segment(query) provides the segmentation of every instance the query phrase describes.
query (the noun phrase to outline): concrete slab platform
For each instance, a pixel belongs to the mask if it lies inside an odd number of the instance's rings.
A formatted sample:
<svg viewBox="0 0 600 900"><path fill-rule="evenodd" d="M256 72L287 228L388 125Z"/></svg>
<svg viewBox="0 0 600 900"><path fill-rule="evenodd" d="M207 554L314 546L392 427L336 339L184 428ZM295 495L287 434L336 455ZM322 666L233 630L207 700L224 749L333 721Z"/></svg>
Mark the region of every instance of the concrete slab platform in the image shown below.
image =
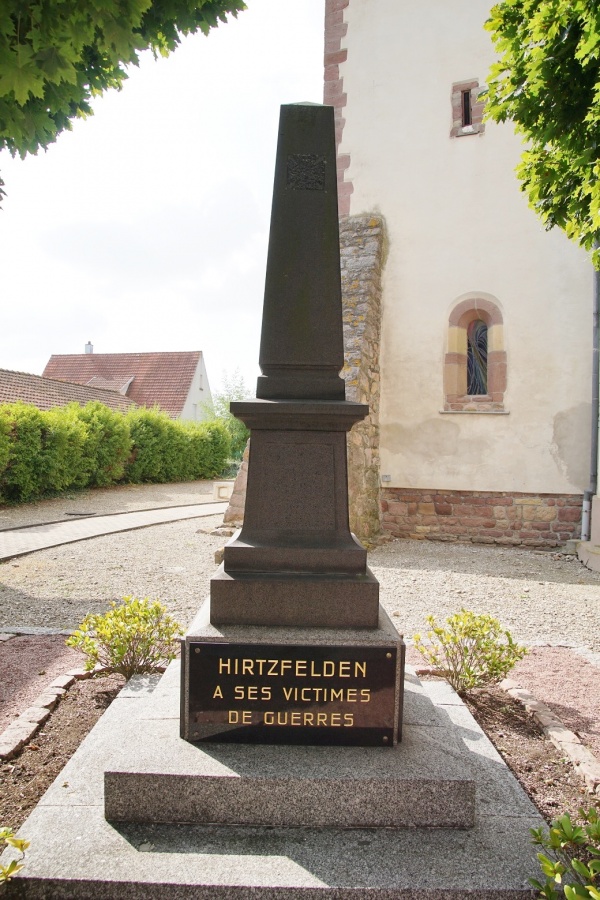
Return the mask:
<svg viewBox="0 0 600 900"><path fill-rule="evenodd" d="M213 900L250 900L258 895L263 900L404 900L524 900L532 895L527 879L539 873L528 830L543 822L466 709L450 693L437 705L427 729L444 733L450 720L466 772L476 783L476 825L467 831L453 828L383 828L277 827L230 825L109 824L103 816L103 774L121 758L123 742L144 712L153 683L149 682L136 691L130 686L110 707L20 830L31 842L23 872L9 884L6 897L33 900ZM155 727L165 720L169 677L155 689ZM429 684L421 689L413 675L409 677L417 696L429 694ZM408 716L417 716L419 699ZM3 857L4 864L14 851L7 850Z"/></svg>

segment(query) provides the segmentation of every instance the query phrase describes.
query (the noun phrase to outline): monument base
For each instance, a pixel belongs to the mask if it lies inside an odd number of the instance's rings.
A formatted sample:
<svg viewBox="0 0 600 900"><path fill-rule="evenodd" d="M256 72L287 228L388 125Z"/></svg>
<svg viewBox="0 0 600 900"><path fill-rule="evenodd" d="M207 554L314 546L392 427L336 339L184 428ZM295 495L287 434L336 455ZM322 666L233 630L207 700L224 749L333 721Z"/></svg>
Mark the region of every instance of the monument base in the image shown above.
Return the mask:
<svg viewBox="0 0 600 900"><path fill-rule="evenodd" d="M31 842L22 872L5 887L7 899L64 900L250 900L258 895L265 900L454 900L530 900L528 878L540 876L528 829L544 822L458 696L445 684L429 683L421 687L414 674L406 673L404 741L395 748L275 748L192 744L178 739L178 665L174 663L152 693L152 678L134 678L105 713L23 825L20 834ZM309 756L334 756L339 786L345 776L350 784L346 796L348 804L354 777L345 757L376 756L385 767L393 757L399 776L408 769L408 758L420 761L427 780L403 807L405 828L247 825L210 825L218 809L210 798L214 778L223 803L227 783L231 792L244 779L251 755L281 754L280 775L295 781L296 804L302 805L303 784L293 771L304 752ZM191 777L201 757L210 766L203 801L195 801L194 817L206 802L203 824L109 823L104 816L104 779L107 787L107 806L120 802L113 792L119 777L134 817L157 813L156 780L179 774L170 812L181 799L181 785L186 777L191 798L199 781ZM475 825L471 828L421 826L433 812L451 822L462 814L460 797L444 793L449 783L455 783L457 765L466 785L475 783ZM278 823L294 811L290 793L285 800L288 810L277 812L269 798L275 773L267 771L262 794L256 793L261 774L257 765L247 784L247 804L254 792L254 812L258 822L268 814ZM381 800L375 769L355 794L354 815L360 818L371 789L372 812ZM335 788L329 783L321 801L314 804L317 822L327 813ZM304 765L305 788L318 795L321 773ZM386 807L402 802L404 788L399 780ZM9 848L2 857L3 865L19 854Z"/></svg>
<svg viewBox="0 0 600 900"><path fill-rule="evenodd" d="M185 740L224 743L331 745L393 747L401 736L404 660L404 643L384 610L380 607L377 627L370 629L243 626L213 624L212 601L206 601L182 642L181 735Z"/></svg>
<svg viewBox="0 0 600 900"><path fill-rule="evenodd" d="M104 790L106 819L114 823L194 823L199 824L324 827L446 827L471 828L474 824L475 783L464 768L464 751L455 735L444 728L429 699L413 679L406 712L409 723L420 723L411 729L403 742L394 747L376 747L266 746L247 744L188 743L178 738L175 720L178 696L177 669L172 665L153 695L151 719L139 722L136 744L106 763Z"/></svg>

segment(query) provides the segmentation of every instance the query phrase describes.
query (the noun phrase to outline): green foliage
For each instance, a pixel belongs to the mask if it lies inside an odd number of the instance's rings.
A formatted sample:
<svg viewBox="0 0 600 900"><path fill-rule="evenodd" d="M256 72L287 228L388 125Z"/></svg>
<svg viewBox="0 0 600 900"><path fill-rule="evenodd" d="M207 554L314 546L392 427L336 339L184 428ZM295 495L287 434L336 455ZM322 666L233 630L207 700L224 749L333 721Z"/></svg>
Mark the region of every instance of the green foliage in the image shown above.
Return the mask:
<svg viewBox="0 0 600 900"><path fill-rule="evenodd" d="M26 0L2 0L0 7L0 147L23 156L49 146L63 130L72 128L72 120L92 115L91 99L110 88L120 89L127 77L127 65L139 65L139 53L150 48L155 55L165 56L177 47L182 36L200 31L206 34L230 13L235 14L246 7L242 0L104 0L100 3L93 0Z"/></svg>
<svg viewBox="0 0 600 900"><path fill-rule="evenodd" d="M543 828L531 829L533 843L550 853L552 858L541 852L537 854L546 881L531 879L531 883L539 892L539 896L551 900L558 900L561 888L566 900L600 900L600 817L597 809L584 810L580 808L579 813L584 824L579 826L573 824L568 813L559 817L552 822L548 832Z"/></svg>
<svg viewBox="0 0 600 900"><path fill-rule="evenodd" d="M600 6L592 0L504 0L492 8L486 27L491 33L500 60L491 68L485 115L499 123L511 119L527 145L517 172L532 207L548 228L558 226L588 251L600 240ZM593 254L595 267L600 269L600 249Z"/></svg>
<svg viewBox="0 0 600 900"><path fill-rule="evenodd" d="M76 403L42 412L34 406L21 403L0 405L0 501L23 502L69 489L109 485L125 480L132 483L180 481L213 478L223 472L230 456L230 436L224 423L218 420L197 423L174 421L157 409L134 408L124 415L95 401L82 408Z"/></svg>
<svg viewBox="0 0 600 900"><path fill-rule="evenodd" d="M43 415L36 407L21 403L3 405L1 409L5 427L9 428L10 448L7 463L0 477L0 496L10 501L31 499L41 494L43 487L43 475L40 464L42 453L44 424Z"/></svg>
<svg viewBox="0 0 600 900"><path fill-rule="evenodd" d="M43 478L43 491L53 493L63 491L71 487L81 487L88 483L89 478L84 451L88 437L88 429L80 414L80 407L75 403L63 408L55 408L42 413L44 425L40 467Z"/></svg>
<svg viewBox="0 0 600 900"><path fill-rule="evenodd" d="M168 431L171 420L163 413L155 409L136 408L127 412L126 417L129 427L132 443L132 450L127 465L125 475L126 480L135 483L151 482L158 483L164 481L164 452L168 442Z"/></svg>
<svg viewBox="0 0 600 900"><path fill-rule="evenodd" d="M132 482L153 482L157 483L212 478L221 473L225 467L230 451L230 438L222 422L186 422L174 421L159 410L136 409L128 412L126 417L132 440L132 450L125 472L125 480Z"/></svg>
<svg viewBox="0 0 600 900"><path fill-rule="evenodd" d="M7 846L13 847L24 856L26 850L30 845L28 841L14 837L12 829L5 827L0 827L0 855ZM13 860L7 865L0 865L0 885L7 882L19 871L23 868L23 863L18 860Z"/></svg>
<svg viewBox="0 0 600 900"><path fill-rule="evenodd" d="M437 625L433 614L425 618L430 628L427 635L432 644L424 644L420 634L414 634L415 646L431 664L442 672L451 685L461 695L472 689L499 682L526 653L526 649L515 643L509 631L503 631L497 619L484 614L476 614L463 608L460 612L449 617L446 621L447 628Z"/></svg>
<svg viewBox="0 0 600 900"><path fill-rule="evenodd" d="M176 657L176 639L183 633L181 627L167 612L165 606L158 601L142 600L129 596L124 598L122 604L111 603L111 609L104 614L91 614L85 617L79 628L66 641L66 645L82 652L86 656L85 667L89 672L98 664L129 679L134 675L156 671Z"/></svg>
<svg viewBox="0 0 600 900"><path fill-rule="evenodd" d="M222 391L213 395L212 404L206 404L207 421L219 421L223 423L229 433L231 441L231 456L233 460L241 461L250 432L241 420L234 417L230 410L230 402L249 399L251 392L246 388L243 377L236 368L231 378L224 374Z"/></svg>
<svg viewBox="0 0 600 900"><path fill-rule="evenodd" d="M91 486L105 486L119 481L123 478L127 462L131 452L131 437L126 419L122 414L111 410L99 402L92 401L78 411L79 418L87 428L87 435L83 450L85 472L87 473L87 484Z"/></svg>
<svg viewBox="0 0 600 900"><path fill-rule="evenodd" d="M9 462L11 451L11 423L12 419L10 409L7 405L0 405L0 485L1 485L3 474ZM1 496L1 487L0 488L0 498Z"/></svg>

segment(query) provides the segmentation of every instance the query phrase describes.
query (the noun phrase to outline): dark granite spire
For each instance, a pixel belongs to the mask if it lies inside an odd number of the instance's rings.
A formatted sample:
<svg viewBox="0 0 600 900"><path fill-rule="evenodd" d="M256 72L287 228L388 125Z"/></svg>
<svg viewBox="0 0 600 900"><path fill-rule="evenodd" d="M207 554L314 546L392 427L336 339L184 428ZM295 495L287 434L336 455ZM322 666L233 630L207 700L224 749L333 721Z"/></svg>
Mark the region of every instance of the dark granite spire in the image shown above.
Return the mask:
<svg viewBox="0 0 600 900"><path fill-rule="evenodd" d="M333 108L311 104L295 104L281 107L265 291L259 364L263 374L258 378L257 397L264 399L300 399L345 400L344 382L339 373L343 365L343 346L335 140Z"/></svg>

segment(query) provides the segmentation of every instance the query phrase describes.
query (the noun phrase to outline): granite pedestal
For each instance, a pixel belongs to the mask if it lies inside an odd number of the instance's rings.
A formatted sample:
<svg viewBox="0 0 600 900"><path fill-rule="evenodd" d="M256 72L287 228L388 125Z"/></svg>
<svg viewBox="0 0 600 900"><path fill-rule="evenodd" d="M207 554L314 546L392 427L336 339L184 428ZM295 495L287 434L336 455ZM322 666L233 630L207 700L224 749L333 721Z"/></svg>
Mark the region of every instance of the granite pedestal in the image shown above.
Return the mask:
<svg viewBox="0 0 600 900"><path fill-rule="evenodd" d="M175 663L156 687L152 679L133 679L106 712L19 831L31 841L24 870L8 885L6 897L34 900L246 900L414 900L528 900L532 892L527 880L539 872L528 829L542 824L542 819L456 694L445 685L421 685L412 673L406 676L404 741L395 748L289 748L288 765L273 755L282 748L188 744L178 739L178 671ZM246 825L232 822L250 808L260 824ZM345 777L355 789L354 804L349 790L338 800L335 793ZM362 824L355 828L339 827L349 816ZM407 827L393 827L399 817ZM14 855L7 850L3 863Z"/></svg>

